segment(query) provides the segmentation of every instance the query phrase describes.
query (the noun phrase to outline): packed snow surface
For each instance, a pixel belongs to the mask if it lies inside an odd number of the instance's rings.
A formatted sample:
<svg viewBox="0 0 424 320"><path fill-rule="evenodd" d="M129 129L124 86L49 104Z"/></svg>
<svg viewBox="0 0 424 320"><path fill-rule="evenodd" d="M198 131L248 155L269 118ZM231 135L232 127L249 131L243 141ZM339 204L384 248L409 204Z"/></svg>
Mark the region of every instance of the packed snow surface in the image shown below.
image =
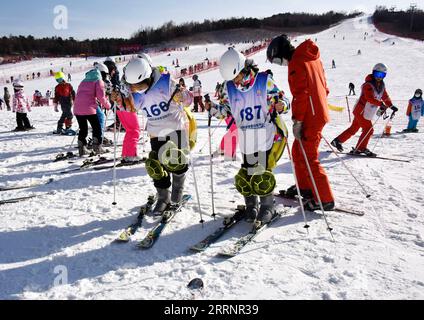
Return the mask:
<svg viewBox="0 0 424 320"><path fill-rule="evenodd" d="M321 33L297 38L295 44L299 44L306 38L316 39L321 52L330 91L329 104L345 107L349 81L355 83L357 95L365 78L377 62L388 64L387 89L400 111L394 120L391 137L380 139L385 122L377 122L375 135L369 146L380 156L412 160L408 163L383 160L341 157L372 197L368 199L337 157L324 151L329 149L323 140L321 162L327 171L339 206L364 211L363 217L329 211L327 218L335 236L333 242L323 218L316 214L307 214L309 235L304 228L304 220L298 208L287 208L287 213L233 259L216 258L218 251L251 228L245 221L239 224L204 253L192 254L188 249L222 224L222 216L228 216L243 200L233 186L233 179L241 163L214 159L215 204L218 217L212 220L207 119L206 114L196 114L199 128L198 145L192 154L205 224L201 226L192 171L188 173L186 192L193 195L193 200L171 222L153 248L146 251L136 250L134 240L141 240L158 219L149 215L131 243L123 245L110 244L120 232L135 219L139 206L155 191L143 165L117 169L116 194L117 205L113 207L114 193L112 170L98 171L85 171L63 174L58 172L79 166L82 160L52 162L56 154L66 151L73 137L51 135L59 116L52 107L34 108L29 117L36 130L20 133L9 132L15 127L14 113L0 110L0 186L13 186L55 179L50 184L29 189L1 192L1 199L33 195L38 196L21 203L0 205L0 299L192 299L186 286L191 279L201 277L206 287L196 298L205 299L424 299L424 255L423 134L396 134L406 126L406 103L417 88L424 85L424 46L422 42L394 37L378 32L366 17L359 17L342 23ZM195 63L205 60L207 47L210 59L218 57L226 48L219 45L209 45L182 52L154 56L155 63L172 67L172 60L178 57L181 64ZM268 64L263 51L253 57L263 70L271 68L279 86L290 96L287 80L287 68ZM324 136L329 142L349 125L347 111L340 113L332 112L332 121L324 129ZM292 185L294 181L288 156L285 152L276 170L278 189L284 189ZM36 88L43 92L54 87L55 81L51 78L27 82L26 93L30 96ZM223 81L216 70L199 75L205 91L213 92L217 81ZM215 151L225 131L225 125L214 119L212 144ZM83 77L82 73L73 75L72 85L76 88ZM150 147L140 142L140 154L146 155ZM349 148L357 143L357 135L344 145ZM290 113L283 117L291 129ZM22 63L22 72L28 72L28 63ZM349 97L350 108L354 106L355 98ZM279 209L283 206L281 199L277 199ZM330 68L334 58L337 68ZM106 133L111 140L114 134Z"/></svg>

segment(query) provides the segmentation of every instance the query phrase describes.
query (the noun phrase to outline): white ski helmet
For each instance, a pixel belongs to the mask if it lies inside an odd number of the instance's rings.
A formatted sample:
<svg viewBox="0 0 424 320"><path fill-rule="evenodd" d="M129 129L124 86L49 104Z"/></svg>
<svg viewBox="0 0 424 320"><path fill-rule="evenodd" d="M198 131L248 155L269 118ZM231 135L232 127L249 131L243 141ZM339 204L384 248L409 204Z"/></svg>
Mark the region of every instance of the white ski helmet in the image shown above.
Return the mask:
<svg viewBox="0 0 424 320"><path fill-rule="evenodd" d="M140 58L144 59L148 62L150 66L153 66L153 62L151 58L148 54L144 53L139 53L137 56Z"/></svg>
<svg viewBox="0 0 424 320"><path fill-rule="evenodd" d="M152 69L148 61L147 60L140 57L136 57L138 58L131 59L128 63L123 69L126 82L130 84L136 84L141 82L150 77L152 73Z"/></svg>
<svg viewBox="0 0 424 320"><path fill-rule="evenodd" d="M245 56L233 48L231 46L222 56L220 59L220 72L224 80L228 81L232 80L245 68L245 64L246 60Z"/></svg>
<svg viewBox="0 0 424 320"><path fill-rule="evenodd" d="M382 63L380 63L376 64L373 68L373 71L375 71L387 73L387 67L386 65Z"/></svg>
<svg viewBox="0 0 424 320"><path fill-rule="evenodd" d="M24 88L24 85L22 81L20 80L14 80L13 83L13 87L16 89L20 89Z"/></svg>
<svg viewBox="0 0 424 320"><path fill-rule="evenodd" d="M105 60L105 61L114 62L115 62L112 58L108 56Z"/></svg>
<svg viewBox="0 0 424 320"><path fill-rule="evenodd" d="M106 72L104 73L109 74L109 70L105 64L103 63L101 63L95 62L94 65L95 68L101 72Z"/></svg>

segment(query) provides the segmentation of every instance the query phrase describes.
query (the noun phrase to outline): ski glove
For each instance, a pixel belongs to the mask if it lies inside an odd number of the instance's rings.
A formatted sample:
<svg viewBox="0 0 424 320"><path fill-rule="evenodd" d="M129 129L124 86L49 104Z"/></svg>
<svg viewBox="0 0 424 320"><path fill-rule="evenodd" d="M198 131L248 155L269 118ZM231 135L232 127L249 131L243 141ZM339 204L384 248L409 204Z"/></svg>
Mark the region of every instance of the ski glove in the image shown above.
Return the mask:
<svg viewBox="0 0 424 320"><path fill-rule="evenodd" d="M386 109L386 108L385 106L381 106L378 110L377 112L377 116L380 117L385 113Z"/></svg>
<svg viewBox="0 0 424 320"><path fill-rule="evenodd" d="M391 109L395 114L396 111L397 113L399 109L395 106L393 105L392 104Z"/></svg>
<svg viewBox="0 0 424 320"><path fill-rule="evenodd" d="M300 140L302 139L303 131L303 122L295 120L294 119L293 128L293 134L295 138L295 139Z"/></svg>

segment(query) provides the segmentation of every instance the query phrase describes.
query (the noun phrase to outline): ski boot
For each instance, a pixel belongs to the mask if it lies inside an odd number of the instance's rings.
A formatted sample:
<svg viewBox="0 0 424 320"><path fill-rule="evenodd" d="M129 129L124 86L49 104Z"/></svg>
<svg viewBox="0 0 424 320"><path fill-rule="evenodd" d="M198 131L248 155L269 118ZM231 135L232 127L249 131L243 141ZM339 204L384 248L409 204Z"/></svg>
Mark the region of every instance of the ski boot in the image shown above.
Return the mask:
<svg viewBox="0 0 424 320"><path fill-rule="evenodd" d="M108 147L114 146L114 142L111 140L107 138L103 138L103 146Z"/></svg>
<svg viewBox="0 0 424 320"><path fill-rule="evenodd" d="M279 192L281 196L292 199L296 199L298 195L296 185L294 185L285 190L280 190ZM307 189L300 189L300 193L302 198L307 200L313 198L313 194L311 190Z"/></svg>
<svg viewBox="0 0 424 320"><path fill-rule="evenodd" d="M173 204L177 204L181 203L183 196L184 187L184 183L186 178L186 174L184 173L179 175L174 173L172 175L172 184L171 203Z"/></svg>
<svg viewBox="0 0 424 320"><path fill-rule="evenodd" d="M167 209L171 202L171 195L169 189L164 189L156 188L157 190L157 202L155 207L152 211L154 216L159 216L163 214L166 209Z"/></svg>
<svg viewBox="0 0 424 320"><path fill-rule="evenodd" d="M245 201L245 206L246 204L245 211L245 216L246 221L250 223L254 222L257 217L258 213L258 197L255 195L250 196L244 197Z"/></svg>
<svg viewBox="0 0 424 320"><path fill-rule="evenodd" d="M130 157L128 156L122 158L121 163L123 165L131 165L139 163L142 161L143 161L143 159L137 156Z"/></svg>
<svg viewBox="0 0 424 320"><path fill-rule="evenodd" d="M310 199L312 200L308 201L304 204L304 208L309 211L314 211L321 210L319 203L317 203L314 199ZM333 201L331 202L323 202L322 204L324 211L331 211L333 210L335 206L335 202Z"/></svg>
<svg viewBox="0 0 424 320"><path fill-rule="evenodd" d="M374 153L369 150L370 149L365 148L365 149L359 151L360 154L363 154L367 156L368 157L375 157L378 155Z"/></svg>
<svg viewBox="0 0 424 320"><path fill-rule="evenodd" d="M274 197L271 193L271 195L260 197L260 207L258 215L256 221L256 227L259 227L270 222L273 216L275 211L274 206Z"/></svg>
<svg viewBox="0 0 424 320"><path fill-rule="evenodd" d="M104 149L103 149L102 145L98 139L94 137L93 140L93 150L95 154L103 154L108 152L108 150Z"/></svg>
<svg viewBox="0 0 424 320"><path fill-rule="evenodd" d="M340 141L339 142L338 138L335 138L331 143L332 146L336 148L339 152L343 152L343 150L344 150L342 145Z"/></svg>
<svg viewBox="0 0 424 320"><path fill-rule="evenodd" d="M85 155L89 153L89 151L86 147L83 141L78 140L78 147L79 153L79 157L83 157Z"/></svg>

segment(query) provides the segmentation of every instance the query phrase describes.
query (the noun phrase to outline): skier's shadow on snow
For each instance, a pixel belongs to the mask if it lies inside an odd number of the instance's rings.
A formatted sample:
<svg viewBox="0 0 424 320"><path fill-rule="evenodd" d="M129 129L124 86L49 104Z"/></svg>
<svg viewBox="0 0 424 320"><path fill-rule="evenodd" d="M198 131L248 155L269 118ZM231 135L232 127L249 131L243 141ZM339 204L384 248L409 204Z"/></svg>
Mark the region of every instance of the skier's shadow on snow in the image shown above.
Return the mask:
<svg viewBox="0 0 424 320"><path fill-rule="evenodd" d="M15 299L17 295L29 290L36 293L42 293L52 288L57 276L57 267L66 267L68 278L68 284L72 285L83 279L93 279L121 269L130 269L147 267L174 259L183 256L191 255L187 250L188 246L194 244L222 223L222 220L205 222L204 229L197 223L185 228L179 228L177 216L152 249L145 251L135 248L135 241L125 244L110 244L94 250L87 251L70 256L60 253L72 246L106 235L108 241L113 241L124 227L133 222L133 217L127 217L116 220L93 222L83 226L63 228L51 227L38 228L19 231L2 233L0 236L2 263L8 263L46 257L43 261L29 264L0 271L0 299ZM147 234L148 227L146 223L136 236L138 240ZM53 253L59 253L55 256L46 258ZM14 250L9 249L12 243Z"/></svg>
<svg viewBox="0 0 424 320"><path fill-rule="evenodd" d="M80 190L81 188L92 187L100 187L113 182L111 171L114 169L110 168L110 169L95 171L97 170L91 170L70 172L69 175L62 175L58 173L63 170L57 170L59 169L44 171L38 171L34 173L30 172L5 177L3 176L1 180L7 180L8 182L17 181L21 181L25 179L36 178L41 178L44 176L48 176L54 179L54 183L50 184L48 189L39 190L36 188L30 191L50 191L54 190L58 191L65 190L67 191L72 190ZM125 167L117 168L117 181L137 177L146 177L147 173L143 165L130 167Z"/></svg>
<svg viewBox="0 0 424 320"><path fill-rule="evenodd" d="M69 256L60 253L71 247L103 236L105 241L112 241L124 227L133 222L134 214L115 220L91 222L83 226L61 227L49 226L18 231L0 233L0 239L1 263L21 262L33 259L47 257L42 261L0 271L0 281L1 285L0 298L5 299L12 299L28 290L37 293L43 293L52 288L58 274L57 267L66 267L68 275L68 284L72 285L81 280L86 279L91 280L121 269L131 269L148 267L182 257L195 255L188 251L188 247L195 244L222 224L222 219L218 218L217 221L209 220L205 222L202 229L200 224L196 223L184 228L179 227L178 215L183 215L184 211L176 216L171 225L167 228L153 248L144 252L135 248L135 241L125 244L110 244L94 250L87 251ZM292 224L299 224L300 229L303 218L298 214L291 214L280 218L270 229L280 228ZM250 224L243 222L231 230L215 244L219 246L224 241L243 234L250 229ZM141 239L148 232L149 224L144 223L142 228L136 235L136 239ZM192 210L191 215L196 215ZM216 258L211 259L216 262Z"/></svg>

